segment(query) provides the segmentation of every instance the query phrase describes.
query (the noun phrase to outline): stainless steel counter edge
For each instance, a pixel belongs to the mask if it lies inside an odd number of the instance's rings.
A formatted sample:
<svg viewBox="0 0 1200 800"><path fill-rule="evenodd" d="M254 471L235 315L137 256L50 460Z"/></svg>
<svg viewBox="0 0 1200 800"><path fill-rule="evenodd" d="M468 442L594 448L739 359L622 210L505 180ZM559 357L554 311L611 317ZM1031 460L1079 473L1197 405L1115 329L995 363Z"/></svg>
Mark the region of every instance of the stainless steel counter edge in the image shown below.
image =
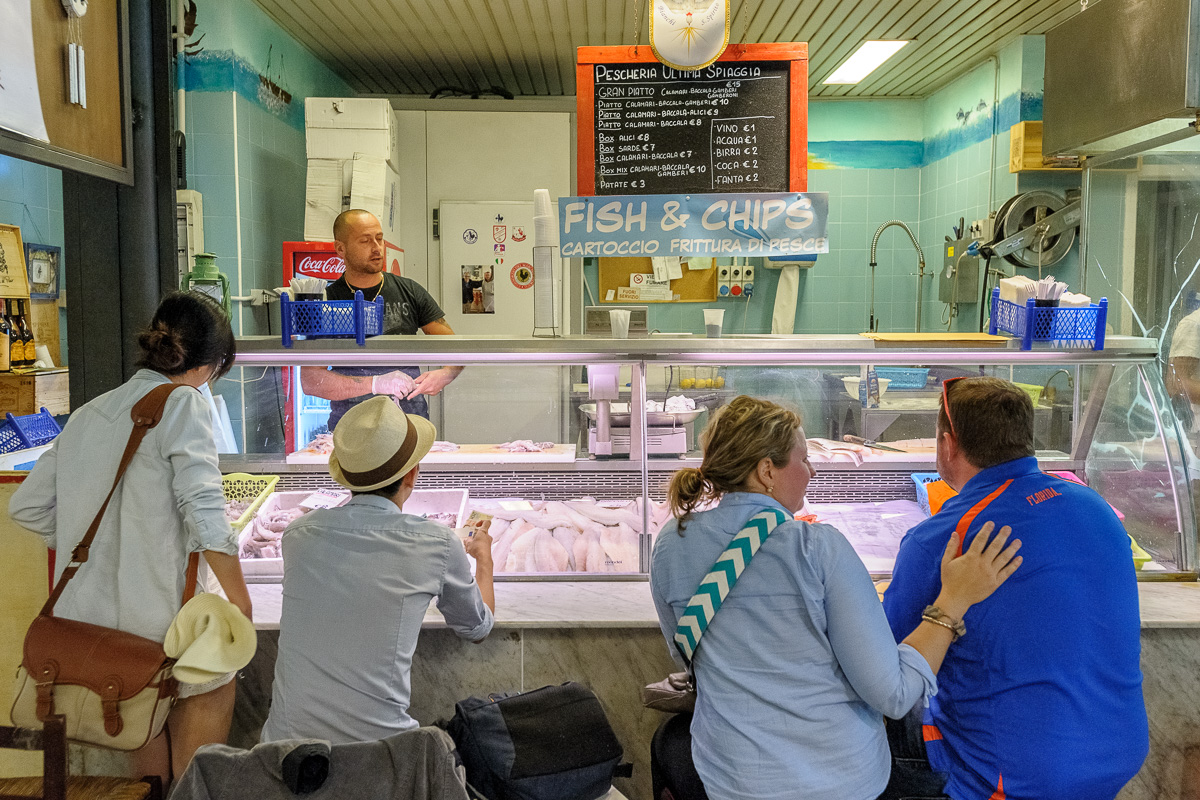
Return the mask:
<svg viewBox="0 0 1200 800"><path fill-rule="evenodd" d="M659 628L648 583L564 583L510 583L496 585L497 604L496 627L502 629L553 628L562 629L597 628ZM1138 583L1142 629L1200 629L1200 583ZM254 608L255 627L260 630L275 630L279 628L282 594L281 585L254 585L249 587ZM426 629L446 627L445 622L432 604L421 626Z"/></svg>
<svg viewBox="0 0 1200 800"><path fill-rule="evenodd" d="M1009 340L999 347L969 347L949 346L899 347L854 335L742 335L713 339L689 336L659 336L622 340L587 337L519 337L449 336L381 336L368 339L362 348L353 339L329 339L298 341L289 349L282 346L279 336L239 338L236 366L320 366L339 365L384 366L396 364L398 356L412 365L484 365L498 362L558 365L643 362L737 365L892 364L898 365L1013 364L1074 364L1148 360L1157 354L1157 343L1150 338L1109 336L1104 351L1050 348L1021 351L1017 340Z"/></svg>

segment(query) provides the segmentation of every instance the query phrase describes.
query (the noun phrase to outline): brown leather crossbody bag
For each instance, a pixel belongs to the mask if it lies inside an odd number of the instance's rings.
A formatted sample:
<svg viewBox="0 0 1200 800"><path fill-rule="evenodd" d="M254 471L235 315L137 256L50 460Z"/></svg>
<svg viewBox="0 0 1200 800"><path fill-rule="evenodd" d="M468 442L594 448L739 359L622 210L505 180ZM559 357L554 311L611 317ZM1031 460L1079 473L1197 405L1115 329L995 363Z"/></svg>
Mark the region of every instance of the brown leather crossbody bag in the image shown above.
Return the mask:
<svg viewBox="0 0 1200 800"><path fill-rule="evenodd" d="M59 714L65 716L67 738L77 743L125 751L141 749L160 733L178 693L178 686L171 674L174 661L165 655L162 643L120 630L53 616L54 607L67 584L86 559L107 507L135 453L148 431L160 422L168 396L181 384L159 385L134 405L132 412L134 426L109 493L40 612L30 626L25 637L22 663L18 670L11 717L16 726L39 727L48 715ZM195 552L189 557L183 602L187 602L195 592L199 556Z"/></svg>

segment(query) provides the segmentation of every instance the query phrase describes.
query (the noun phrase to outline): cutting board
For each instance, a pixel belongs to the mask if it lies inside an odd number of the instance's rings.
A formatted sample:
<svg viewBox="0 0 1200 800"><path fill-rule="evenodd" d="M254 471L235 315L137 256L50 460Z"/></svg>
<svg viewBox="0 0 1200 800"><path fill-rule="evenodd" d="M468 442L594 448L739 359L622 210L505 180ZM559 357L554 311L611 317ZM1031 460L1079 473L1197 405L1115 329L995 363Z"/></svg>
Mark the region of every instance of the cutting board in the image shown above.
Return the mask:
<svg viewBox="0 0 1200 800"><path fill-rule="evenodd" d="M518 464L543 463L572 463L576 457L576 446L572 444L557 444L550 450L537 453L511 453L502 449L496 444L463 444L454 452L430 452L422 459L422 463ZM290 464L328 464L328 456L296 452L286 456L286 462Z"/></svg>
<svg viewBox="0 0 1200 800"><path fill-rule="evenodd" d="M873 333L866 332L859 335L874 340L881 346L923 345L927 346L960 347L964 346L987 347L1006 347L1010 337L982 333L964 332L919 333L911 332Z"/></svg>

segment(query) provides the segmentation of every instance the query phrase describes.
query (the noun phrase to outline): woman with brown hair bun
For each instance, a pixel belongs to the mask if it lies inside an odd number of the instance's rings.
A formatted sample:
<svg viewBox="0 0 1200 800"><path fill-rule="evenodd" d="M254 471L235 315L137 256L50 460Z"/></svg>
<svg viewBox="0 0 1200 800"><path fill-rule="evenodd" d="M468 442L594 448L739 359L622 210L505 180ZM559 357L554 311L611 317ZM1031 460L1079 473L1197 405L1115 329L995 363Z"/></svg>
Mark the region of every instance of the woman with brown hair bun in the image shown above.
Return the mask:
<svg viewBox="0 0 1200 800"><path fill-rule="evenodd" d="M831 526L794 520L814 473L799 416L768 401L741 396L716 412L702 435L702 466L678 471L671 481L668 498L675 518L664 526L653 547L650 581L662 631L677 661L675 638L681 616L718 559L752 516L775 509L784 520L770 531L707 622L691 663L697 686L696 710L690 726L695 773L662 776L679 800L769 798L831 797L867 800L901 791L908 776L897 771L889 785L891 764L882 716L899 718L936 689L936 671L958 631L933 611L901 645L895 643L869 574L845 537ZM992 538L987 526L965 553L955 558L957 541L952 538L942 563L942 592L936 603L942 614L961 621L964 610L990 595L1020 564L1018 540L1005 547L1008 527Z"/></svg>
<svg viewBox="0 0 1200 800"><path fill-rule="evenodd" d="M189 553L200 552L229 600L250 618L251 604L238 561L236 536L228 523L208 403L197 389L229 372L236 348L229 320L219 305L205 294L176 292L163 298L148 328L138 335L142 368L124 384L73 411L65 427L9 501L11 519L40 536L60 557L56 559L57 580L70 559L65 557L83 537L110 489L133 426L131 408L157 386L174 383L190 387L170 393L160 422L146 434L110 502L85 563L65 589L55 609L56 615L125 631L161 642L180 607ZM231 721L235 689L232 673L206 684L181 684L180 699L171 711L164 734L134 754L136 775L160 775L168 786L171 774L181 775L196 749L204 744L225 742Z"/></svg>

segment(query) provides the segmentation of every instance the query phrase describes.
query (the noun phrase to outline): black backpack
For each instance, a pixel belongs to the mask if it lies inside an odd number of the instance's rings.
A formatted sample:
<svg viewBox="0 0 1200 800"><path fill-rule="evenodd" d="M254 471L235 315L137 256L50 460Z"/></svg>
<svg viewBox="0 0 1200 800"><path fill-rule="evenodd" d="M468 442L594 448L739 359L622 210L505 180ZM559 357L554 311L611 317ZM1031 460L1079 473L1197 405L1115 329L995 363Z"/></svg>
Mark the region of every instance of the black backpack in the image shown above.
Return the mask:
<svg viewBox="0 0 1200 800"><path fill-rule="evenodd" d="M485 698L471 697L456 704L456 713L446 728L456 744L466 771L468 786L487 800L597 800L610 790L613 776L630 774L620 763L623 751L596 696L587 688L573 681L522 693L496 693Z"/></svg>

